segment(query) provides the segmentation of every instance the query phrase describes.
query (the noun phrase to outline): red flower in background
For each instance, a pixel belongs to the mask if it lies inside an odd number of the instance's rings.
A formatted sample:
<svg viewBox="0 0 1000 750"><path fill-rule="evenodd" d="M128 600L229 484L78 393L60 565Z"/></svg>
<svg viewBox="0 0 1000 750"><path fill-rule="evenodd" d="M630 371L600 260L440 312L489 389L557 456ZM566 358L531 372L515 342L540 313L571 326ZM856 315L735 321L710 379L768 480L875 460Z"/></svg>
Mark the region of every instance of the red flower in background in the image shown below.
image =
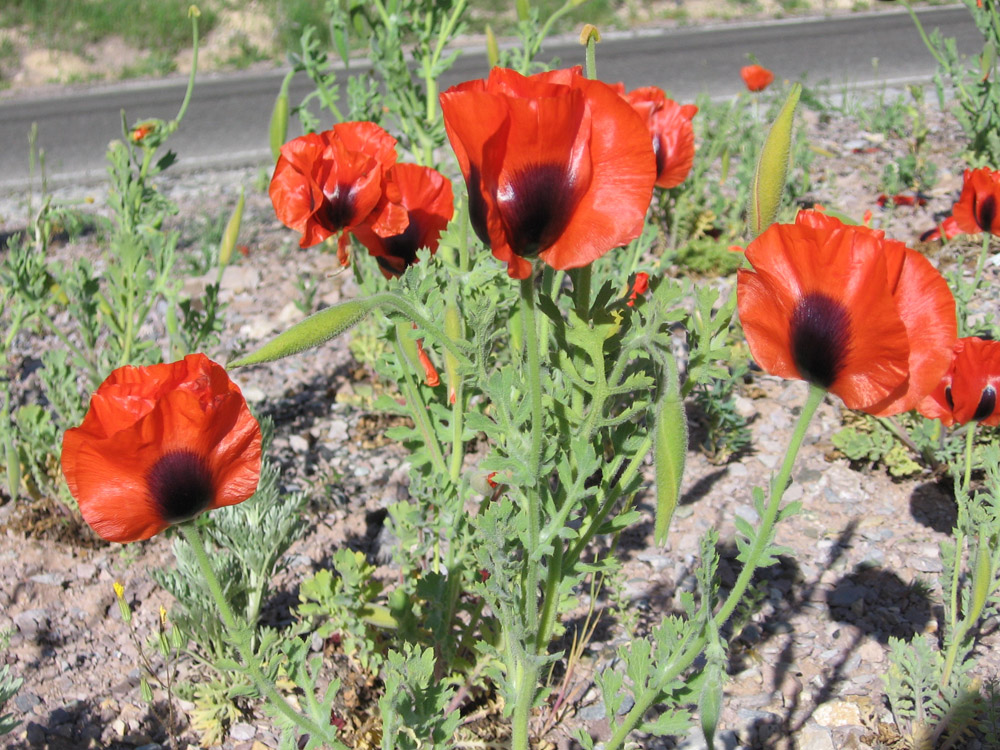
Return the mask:
<svg viewBox="0 0 1000 750"><path fill-rule="evenodd" d="M497 258L508 263L509 276L524 279L531 273L530 259L537 256L553 268L566 269L585 266L613 248L625 245L641 233L655 178L655 160L646 124L612 86L583 77L579 67L525 77L509 69L493 68L487 80L473 80L451 88L440 96L447 134L457 157L468 188L470 219L475 232Z"/></svg>
<svg viewBox="0 0 1000 750"><path fill-rule="evenodd" d="M962 232L953 216L947 216L935 227L922 233L919 239L923 242L927 242L942 239L949 240L962 233Z"/></svg>
<svg viewBox="0 0 1000 750"><path fill-rule="evenodd" d="M884 239L884 233L861 226L850 226L816 211L801 211L793 225L774 224L748 246L745 254L754 269L738 271L738 303L741 322L754 359L768 372L781 377L805 379L841 397L848 407L883 417L913 408L936 386L947 369L956 337L955 302L944 278L923 256L897 241Z"/></svg>
<svg viewBox="0 0 1000 750"><path fill-rule="evenodd" d="M950 368L937 387L919 406L920 413L929 418L938 418L947 426L975 421L992 426L1000 426L1000 412L997 395L1000 390L1000 342L971 337L958 339L953 350L954 356Z"/></svg>
<svg viewBox="0 0 1000 750"><path fill-rule="evenodd" d="M381 236L366 223L353 228L354 235L374 256L385 278L399 277L411 265L417 261L417 251L426 246L432 253L436 252L440 237L454 213L453 194L450 181L434 169L413 164L395 164L386 173L385 200L399 204L406 212L408 223L402 232L389 236Z"/></svg>
<svg viewBox="0 0 1000 750"><path fill-rule="evenodd" d="M62 470L84 518L103 539L122 543L147 539L171 525L194 517L203 511L239 503L251 497L257 489L261 463L261 430L240 391L222 367L201 354L193 354L178 362L144 367L123 367L113 371L91 398L89 409L81 425L65 432L62 449Z"/></svg>
<svg viewBox="0 0 1000 750"><path fill-rule="evenodd" d="M638 272L635 277L632 290L626 304L630 307L634 306L635 300L639 297L647 292L649 287L649 275L644 272Z"/></svg>
<svg viewBox="0 0 1000 750"><path fill-rule="evenodd" d="M974 170L965 170L962 190L959 200L953 207L953 216L959 228L965 233L972 234L983 232L1000 235L1000 173L985 167Z"/></svg>
<svg viewBox="0 0 1000 750"><path fill-rule="evenodd" d="M666 96L662 89L652 86L637 89L627 94L627 99L645 121L652 138L657 170L656 186L664 188L676 187L685 180L693 165L695 150L695 143L692 119L699 109L694 105L680 105Z"/></svg>
<svg viewBox="0 0 1000 750"><path fill-rule="evenodd" d="M391 236L405 230L407 223L406 213L396 204L382 200L384 188L384 174L396 161L396 140L376 124L369 122L349 122L336 125L332 130L304 135L283 144L270 185L269 193L279 221L302 234L300 247L310 247L340 232L341 263L346 262L347 231L367 222L379 236Z"/></svg>
<svg viewBox="0 0 1000 750"><path fill-rule="evenodd" d="M758 64L752 64L741 68L740 74L748 90L752 92L758 92L767 88L774 81L774 74L766 68Z"/></svg>

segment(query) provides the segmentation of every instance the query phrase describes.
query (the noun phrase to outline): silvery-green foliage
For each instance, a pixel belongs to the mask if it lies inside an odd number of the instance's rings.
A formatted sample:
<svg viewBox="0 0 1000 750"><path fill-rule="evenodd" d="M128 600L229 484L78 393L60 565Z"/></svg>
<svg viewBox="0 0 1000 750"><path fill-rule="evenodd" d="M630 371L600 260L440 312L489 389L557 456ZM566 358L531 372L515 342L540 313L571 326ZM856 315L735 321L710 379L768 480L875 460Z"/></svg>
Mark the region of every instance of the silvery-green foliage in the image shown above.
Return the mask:
<svg viewBox="0 0 1000 750"><path fill-rule="evenodd" d="M452 747L453 736L462 718L460 711L444 712L455 690L435 676L435 656L432 648L422 649L406 643L402 652L389 650L383 674L386 694L378 701L383 724L382 750L444 750Z"/></svg>
<svg viewBox="0 0 1000 750"><path fill-rule="evenodd" d="M0 737L14 730L22 722L14 719L13 715L8 713L2 713L7 703L16 695L23 681L21 678L14 677L10 672L9 666L5 664L0 669ZM0 652L6 649L9 642L9 631L0 631Z"/></svg>
<svg viewBox="0 0 1000 750"><path fill-rule="evenodd" d="M197 521L211 549L211 559L227 600L240 622L256 629L263 605L271 591L271 581L285 566L284 556L288 549L305 531L303 513L307 500L303 493L283 493L279 486L280 468L265 455L273 433L272 421L266 419L261 422L265 457L262 462L261 475L257 491L248 501L201 515ZM208 654L217 657L232 654L230 640L202 575L193 551L182 537L176 536L173 543L177 568L152 571L153 578L175 597L176 604L170 618Z"/></svg>

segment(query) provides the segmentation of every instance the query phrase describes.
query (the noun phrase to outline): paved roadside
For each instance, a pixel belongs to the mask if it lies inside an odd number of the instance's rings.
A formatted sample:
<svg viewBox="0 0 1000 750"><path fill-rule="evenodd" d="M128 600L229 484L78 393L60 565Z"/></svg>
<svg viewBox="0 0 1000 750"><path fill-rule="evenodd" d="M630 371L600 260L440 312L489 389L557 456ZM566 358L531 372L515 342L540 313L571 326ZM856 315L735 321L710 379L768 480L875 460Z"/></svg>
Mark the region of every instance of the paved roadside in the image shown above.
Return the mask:
<svg viewBox="0 0 1000 750"><path fill-rule="evenodd" d="M628 89L643 85L660 85L680 100L692 100L700 91L716 97L734 94L742 87L737 71L751 53L781 77L839 86L863 86L882 81L897 82L930 79L936 63L924 46L908 13L900 10L828 18L810 18L607 34L599 49L598 68L602 80L624 81ZM184 94L184 78L91 87L60 95L22 95L0 101L0 194L23 192L28 182L28 133L33 122L38 124L38 143L45 151L50 185L101 181L105 173L104 153L109 140L120 136L121 111L125 109L130 123L145 117L172 118ZM266 137L271 107L285 70L208 76L200 78L184 124L169 145L179 155L178 169L199 169L266 163L270 158ZM949 6L919 10L925 27L957 39L959 51L971 56L981 48L981 39L964 6ZM442 87L486 74L485 54L470 48L442 81ZM575 39L555 39L544 48L544 58L558 58L564 64L582 63L582 50ZM291 87L293 104L310 90L310 81L299 75Z"/></svg>

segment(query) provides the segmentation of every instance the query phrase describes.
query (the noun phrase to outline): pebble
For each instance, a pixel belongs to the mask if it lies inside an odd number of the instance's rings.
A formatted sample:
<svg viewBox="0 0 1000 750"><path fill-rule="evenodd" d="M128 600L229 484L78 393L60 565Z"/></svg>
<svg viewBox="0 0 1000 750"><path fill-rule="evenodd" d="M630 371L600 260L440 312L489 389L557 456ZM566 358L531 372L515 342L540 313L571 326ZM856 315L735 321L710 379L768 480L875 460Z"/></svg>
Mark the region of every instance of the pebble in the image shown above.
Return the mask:
<svg viewBox="0 0 1000 750"><path fill-rule="evenodd" d="M807 726L802 729L799 734L796 745L796 750L836 750L831 734L827 729L816 726Z"/></svg>
<svg viewBox="0 0 1000 750"><path fill-rule="evenodd" d="M253 738L256 734L256 727L242 721L231 726L229 730L229 738L239 741L247 741Z"/></svg>
<svg viewBox="0 0 1000 750"><path fill-rule="evenodd" d="M819 725L827 728L861 725L862 721L859 708L855 703L844 701L836 700L819 705L813 713L813 720Z"/></svg>
<svg viewBox="0 0 1000 750"><path fill-rule="evenodd" d="M17 694L14 699L14 704L17 709L25 713L27 713L42 702L41 700L36 694L25 691Z"/></svg>

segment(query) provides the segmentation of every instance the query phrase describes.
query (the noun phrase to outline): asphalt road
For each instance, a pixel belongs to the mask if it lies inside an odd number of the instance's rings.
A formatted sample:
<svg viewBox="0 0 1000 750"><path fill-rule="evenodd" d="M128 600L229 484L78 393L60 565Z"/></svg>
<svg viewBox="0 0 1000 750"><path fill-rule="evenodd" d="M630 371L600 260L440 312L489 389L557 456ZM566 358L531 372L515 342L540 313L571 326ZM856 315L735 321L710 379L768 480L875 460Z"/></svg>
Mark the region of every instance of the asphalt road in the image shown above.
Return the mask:
<svg viewBox="0 0 1000 750"><path fill-rule="evenodd" d="M598 75L606 81L624 81L628 90L643 85L660 85L679 100L689 101L702 91L716 97L734 94L743 87L737 72L751 54L781 77L795 80L805 76L810 83L862 87L881 81L896 82L928 80L935 70L935 61L923 44L907 12L893 10L825 19L786 20L769 23L629 32L606 34L598 49ZM56 96L20 95L0 101L0 192L23 191L28 179L28 131L37 122L39 145L46 150L47 173L52 184L99 181L105 176L104 155L108 141L120 135L120 111L125 108L130 123L146 117L173 118L183 97L185 78L94 87ZM264 163L270 159L267 131L272 105L285 70L200 77L183 126L169 143L180 159L172 171L242 164ZM925 29L939 28L945 37L955 37L960 51L972 57L981 49L982 40L964 6L950 6L919 11ZM487 73L485 54L472 50L463 53L442 83L442 88ZM564 65L582 63L582 49L575 39L555 39L543 49L543 59L558 57ZM311 87L304 74L293 81L291 99L294 105Z"/></svg>

